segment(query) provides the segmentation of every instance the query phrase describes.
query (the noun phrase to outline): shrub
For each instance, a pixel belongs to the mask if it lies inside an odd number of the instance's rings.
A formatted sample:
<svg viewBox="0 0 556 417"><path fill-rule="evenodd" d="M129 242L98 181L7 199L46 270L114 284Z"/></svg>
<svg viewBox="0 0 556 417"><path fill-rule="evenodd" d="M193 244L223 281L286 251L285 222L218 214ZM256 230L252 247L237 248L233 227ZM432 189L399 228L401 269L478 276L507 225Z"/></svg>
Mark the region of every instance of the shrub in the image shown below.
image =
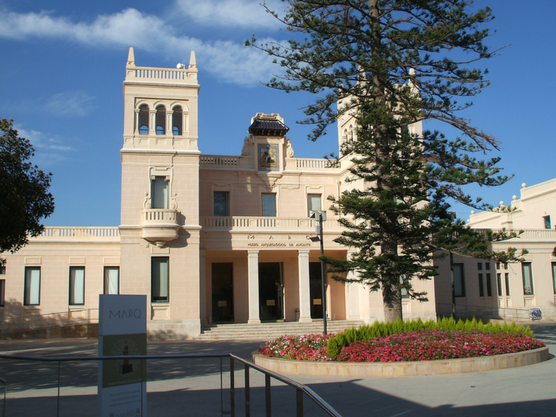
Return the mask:
<svg viewBox="0 0 556 417"><path fill-rule="evenodd" d="M383 362L420 361L487 356L524 351L544 347L543 343L536 340L527 335L514 333L492 333L470 332L458 330L448 331L420 330L422 331L399 333L365 342L357 342L343 349L336 359L340 361L357 362Z"/></svg>
<svg viewBox="0 0 556 417"><path fill-rule="evenodd" d="M385 323L376 321L371 326L367 325L360 326L359 328L350 328L330 338L326 351L328 356L333 359L337 357L341 352L343 348L347 347L356 342L367 342L380 337L396 334L420 331L442 331L446 332L457 331L476 332L488 334L507 333L528 336L534 340L534 335L530 328L512 323L509 326L504 322L503 326L491 323L484 325L481 320L478 321L474 318L465 322L460 319L456 322L453 317L445 317L437 321L429 320L424 322L420 319L405 322L400 319L394 322Z"/></svg>

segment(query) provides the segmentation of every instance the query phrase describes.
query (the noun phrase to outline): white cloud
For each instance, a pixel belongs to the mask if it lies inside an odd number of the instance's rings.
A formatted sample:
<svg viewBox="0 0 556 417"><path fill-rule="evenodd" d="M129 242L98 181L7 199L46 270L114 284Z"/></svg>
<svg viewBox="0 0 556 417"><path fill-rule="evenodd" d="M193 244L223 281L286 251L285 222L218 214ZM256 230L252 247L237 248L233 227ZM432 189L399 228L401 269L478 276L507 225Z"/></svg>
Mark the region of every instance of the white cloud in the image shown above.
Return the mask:
<svg viewBox="0 0 556 417"><path fill-rule="evenodd" d="M63 143L60 139L45 133L31 129L31 130L17 127L19 137L23 137L29 140L35 149L35 156L32 161L42 168L48 168L68 159L67 154L74 151L74 148Z"/></svg>
<svg viewBox="0 0 556 417"><path fill-rule="evenodd" d="M0 25L0 37L22 40L38 38L75 42L92 47L110 47L133 46L138 50L142 49L152 53L167 56L172 55L184 59L192 49L196 51L198 67L224 82L248 86L267 80L278 69L265 54L252 48L245 48L242 43L230 41L205 41L192 37L176 35L173 27L158 17L144 14L137 10L131 8L115 14L98 16L94 21L88 23L80 22L74 23L63 17L56 17L47 12L33 13L25 13L5 12ZM253 5L254 1L242 0L232 0L243 12L248 5ZM240 14L235 11L230 25L237 24ZM218 18L222 18L221 14L217 14Z"/></svg>
<svg viewBox="0 0 556 417"><path fill-rule="evenodd" d="M74 91L70 92L65 92L56 94L50 99L45 101L43 108L53 115L64 117L85 116L92 110L94 98L83 91Z"/></svg>
<svg viewBox="0 0 556 417"><path fill-rule="evenodd" d="M283 9L283 4L278 0L228 0L224 1L220 0L177 0L176 5L181 13L195 22L205 26L218 27L223 26L230 27L251 28L256 29L263 28L267 30L272 29L278 29L280 25L276 18L269 14L261 4L265 3L271 11L278 11Z"/></svg>

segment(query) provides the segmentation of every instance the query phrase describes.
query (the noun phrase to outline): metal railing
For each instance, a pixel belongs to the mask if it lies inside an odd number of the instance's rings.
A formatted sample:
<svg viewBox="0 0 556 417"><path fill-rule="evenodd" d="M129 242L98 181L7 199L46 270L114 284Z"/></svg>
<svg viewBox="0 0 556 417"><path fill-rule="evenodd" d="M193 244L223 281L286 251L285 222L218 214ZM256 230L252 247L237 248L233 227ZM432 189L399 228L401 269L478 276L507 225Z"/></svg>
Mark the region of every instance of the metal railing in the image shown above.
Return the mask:
<svg viewBox="0 0 556 417"><path fill-rule="evenodd" d="M456 303L456 318L472 318L497 319L517 321L526 321L530 320L531 308L517 308L477 305L460 304ZM452 303L437 303L437 314L441 316L450 316L452 313Z"/></svg>
<svg viewBox="0 0 556 417"><path fill-rule="evenodd" d="M2 413L2 417L5 417L6 415L6 408L7 390L7 381L2 378L0 378L0 382L3 386L3 402Z"/></svg>
<svg viewBox="0 0 556 417"><path fill-rule="evenodd" d="M329 416L342 417L335 410L310 388L288 378L265 369L255 364L229 353L207 353L205 354L179 354L157 355L131 355L109 356L82 356L60 357L34 357L19 355L0 354L0 360L16 360L57 363L57 416L60 417L60 410L62 394L61 380L62 376L62 363L75 362L81 363L85 362L111 360L142 360L179 359L183 360L190 359L201 359L220 358L220 416L229 415L236 417L236 400L235 361L244 364L245 416L250 417L252 404L250 376L250 369L255 370L263 374L265 378L264 388L265 392L265 416L272 417L272 406L271 383L272 379L279 381L295 389L296 395L296 417L304 417L304 395ZM230 381L229 390L230 396L229 409L225 410L224 389L224 373L223 362L224 358L229 358L229 375ZM6 407L6 382L0 378L0 382L4 383L4 416ZM258 411L256 415L263 415Z"/></svg>

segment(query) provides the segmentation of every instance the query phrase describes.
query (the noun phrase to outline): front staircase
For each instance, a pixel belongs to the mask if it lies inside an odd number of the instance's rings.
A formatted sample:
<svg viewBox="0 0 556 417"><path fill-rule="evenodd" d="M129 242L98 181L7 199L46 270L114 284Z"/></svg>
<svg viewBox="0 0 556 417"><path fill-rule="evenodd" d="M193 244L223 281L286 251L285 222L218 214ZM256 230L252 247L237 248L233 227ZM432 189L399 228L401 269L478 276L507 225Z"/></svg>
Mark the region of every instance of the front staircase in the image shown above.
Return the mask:
<svg viewBox="0 0 556 417"><path fill-rule="evenodd" d="M312 322L307 323L291 322L267 322L259 324L236 323L230 324L215 324L202 326L200 340L233 340L237 339L246 340L270 340L285 335L323 334L323 320L315 320ZM351 327L358 327L363 324L363 321L347 320L336 320L332 321L327 321L327 332L330 334L340 332Z"/></svg>

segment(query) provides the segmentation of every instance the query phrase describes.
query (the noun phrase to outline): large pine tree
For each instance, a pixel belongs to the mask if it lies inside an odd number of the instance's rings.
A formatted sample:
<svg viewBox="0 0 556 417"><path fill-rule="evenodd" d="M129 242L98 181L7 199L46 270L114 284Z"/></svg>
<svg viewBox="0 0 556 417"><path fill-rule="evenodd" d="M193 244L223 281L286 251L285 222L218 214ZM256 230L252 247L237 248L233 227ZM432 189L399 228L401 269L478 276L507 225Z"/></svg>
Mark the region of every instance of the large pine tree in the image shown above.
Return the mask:
<svg viewBox="0 0 556 417"><path fill-rule="evenodd" d="M348 113L356 122L356 138L344 143L340 156L352 159L351 179L353 187L333 202L346 231L336 241L355 250L348 260L325 259L337 280L345 279L347 271L356 271L354 279L367 285L371 291L382 290L385 319L390 321L402 317L401 292L403 288L414 298L426 299L426 295L412 291L412 279L431 279L436 273L432 260L443 250L481 257L507 259L514 253L496 254L488 249L488 240L493 235L479 234L467 228L462 220L451 219L449 201L453 200L478 209L486 208L479 199L473 200L462 188L470 183L494 187L507 181L509 177L499 175L498 158L481 159L476 156L498 149L499 142L473 125L459 113L471 105L469 98L479 93L488 83L484 77L486 71L473 65L496 54L483 43L490 31L482 26L492 20L491 9L474 10L471 0L282 0L289 5L283 16L271 11L292 32L292 38L283 44L260 43L254 38L246 43L269 53L285 70L283 76L270 80L268 86L287 91L306 91L316 94L315 102L304 110L308 117L302 122L316 125L310 138L316 140L341 114ZM421 131L411 127L426 120L436 120L457 129L463 137L450 139L437 131Z"/></svg>

